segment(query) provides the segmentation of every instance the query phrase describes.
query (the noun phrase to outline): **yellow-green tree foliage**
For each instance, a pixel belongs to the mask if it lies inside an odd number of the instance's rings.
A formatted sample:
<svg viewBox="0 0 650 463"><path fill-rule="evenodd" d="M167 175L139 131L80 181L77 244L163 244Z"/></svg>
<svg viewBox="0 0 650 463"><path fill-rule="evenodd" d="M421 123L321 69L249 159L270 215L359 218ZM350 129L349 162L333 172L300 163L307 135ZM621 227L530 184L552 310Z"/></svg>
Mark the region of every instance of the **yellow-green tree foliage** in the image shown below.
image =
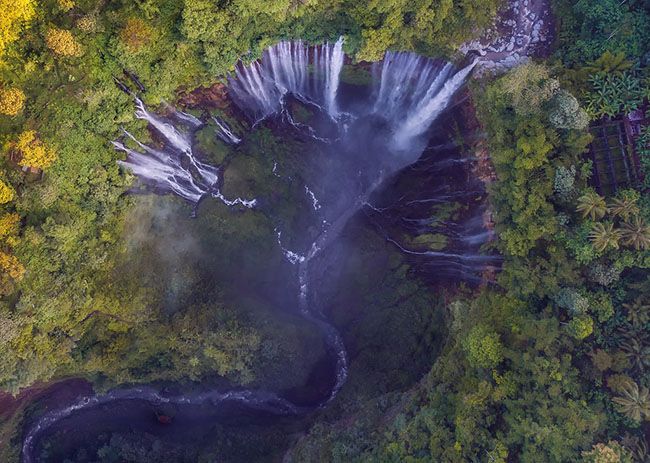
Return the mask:
<svg viewBox="0 0 650 463"><path fill-rule="evenodd" d="M553 96L559 88L559 82L555 79L551 78L548 68L543 65L528 62L511 71L502 78L503 91L509 96L513 107L518 114L525 115L540 113L542 104Z"/></svg>
<svg viewBox="0 0 650 463"><path fill-rule="evenodd" d="M33 4L33 0L0 0L0 55L4 52L6 46L17 39L22 26L24 22L32 18L34 14Z"/></svg>
<svg viewBox="0 0 650 463"><path fill-rule="evenodd" d="M610 441L608 444L600 443L594 445L592 450L588 452L582 451L583 461L587 463L628 463L632 461L626 450L616 441Z"/></svg>
<svg viewBox="0 0 650 463"><path fill-rule="evenodd" d="M0 88L0 113L7 115L16 115L22 108L24 103L25 95L20 89L14 88Z"/></svg>
<svg viewBox="0 0 650 463"><path fill-rule="evenodd" d="M5 213L0 219L0 295L7 295L12 293L15 284L21 280L25 272L24 266L14 256L10 254L10 248L18 244L19 240L18 236L20 221L18 214L12 213Z"/></svg>
<svg viewBox="0 0 650 463"><path fill-rule="evenodd" d="M494 368L503 360L502 345L498 334L490 330L484 326L480 325L473 328L465 340L463 344L467 354L468 359L472 365L484 368Z"/></svg>
<svg viewBox="0 0 650 463"><path fill-rule="evenodd" d="M70 31L61 29L51 28L53 29L48 30L45 37L47 46L49 48L56 54L62 56L67 56L76 57L81 56L82 52L81 46L72 35Z"/></svg>
<svg viewBox="0 0 650 463"><path fill-rule="evenodd" d="M21 280L25 272L24 266L12 255L0 250L0 295L10 295L14 290L16 282L17 283Z"/></svg>
<svg viewBox="0 0 650 463"><path fill-rule="evenodd" d="M362 34L361 48L356 56L357 60L374 61L381 59L387 49L402 50L437 43L445 43L446 47L467 40L472 30L490 23L499 4L496 0L465 0L461 1L449 0L359 0L350 4L346 11L361 28Z"/></svg>
<svg viewBox="0 0 650 463"><path fill-rule="evenodd" d="M20 219L19 215L15 213L5 213L0 219L0 242L5 243L10 246L16 246L19 241L18 235L19 231Z"/></svg>
<svg viewBox="0 0 650 463"><path fill-rule="evenodd" d="M21 133L16 143L15 148L22 155L20 164L31 167L36 167L42 169L49 167L56 160L56 152L53 148L45 146L36 136L36 132L32 130Z"/></svg>
<svg viewBox="0 0 650 463"><path fill-rule="evenodd" d="M148 45L152 39L154 31L152 27L140 19L129 19L124 27L120 32L120 40L126 45L129 52L134 53L139 51Z"/></svg>
<svg viewBox="0 0 650 463"><path fill-rule="evenodd" d="M64 11L68 11L73 8L75 4L73 0L58 0L59 7Z"/></svg>
<svg viewBox="0 0 650 463"><path fill-rule="evenodd" d="M87 33L91 33L97 31L97 20L96 16L90 15L86 15L81 18L76 22L76 26L81 30Z"/></svg>
<svg viewBox="0 0 650 463"><path fill-rule="evenodd" d="M4 204L10 201L14 198L14 190L8 185L1 180L0 181L0 204Z"/></svg>

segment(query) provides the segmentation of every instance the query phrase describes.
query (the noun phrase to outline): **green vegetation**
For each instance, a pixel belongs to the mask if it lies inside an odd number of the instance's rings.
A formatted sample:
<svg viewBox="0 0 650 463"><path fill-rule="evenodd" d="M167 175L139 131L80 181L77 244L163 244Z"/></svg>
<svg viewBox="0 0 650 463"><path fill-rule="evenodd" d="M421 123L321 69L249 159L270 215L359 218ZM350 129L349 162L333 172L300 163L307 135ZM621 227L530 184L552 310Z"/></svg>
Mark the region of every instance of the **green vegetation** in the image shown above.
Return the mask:
<svg viewBox="0 0 650 463"><path fill-rule="evenodd" d="M642 184L605 198L586 186L592 167L583 154L588 143L586 108L590 118L629 113L647 100L648 3L600 0L595 2L556 2L561 34L557 50L550 63L525 64L502 77L487 78L473 84L473 95L498 179L490 185L490 196L498 238L495 245L505 257L498 288L456 294L448 304L450 332L442 354L422 383L391 403L382 416L373 418L369 409L356 415L355 434L365 436L361 447L348 444L349 421L314 426L308 440L301 440L294 449L295 461L308 461L305 451L319 455L321 460L355 462L466 462L473 461L568 462L642 462L648 459L648 362L650 349L645 335L650 317L648 261L650 197ZM639 153L648 170L648 136L638 138Z"/></svg>
<svg viewBox="0 0 650 463"><path fill-rule="evenodd" d="M635 143L646 179L605 197L588 186L591 165L583 155L592 138L587 129L590 120L625 115L648 103L650 84L650 5L645 0L554 0L559 37L549 60L529 62L503 75L473 81L470 88L496 178L488 188L497 240L491 245L505 257L498 284L476 289L427 287L379 236L359 225L333 301L356 305L331 314L351 347L350 381L329 409L286 435L249 432L239 438L222 428L203 456L148 437L139 442L119 433L99 436L100 461L116 461L143 451L151 460L221 458L226 447L237 447L243 458L261 458L258 449L272 448L276 456L288 449L293 461L372 462L645 462L648 458L650 419L650 277L650 130L646 127ZM108 2L96 0L0 1L0 389L16 393L22 387L64 376L84 376L99 389L130 383L209 381L227 386L248 384L274 390L292 390L304 384L326 350L316 327L275 307L261 290L244 296L235 290L245 277L248 287L274 288L276 270L284 264L270 219L257 211L235 211L216 203L202 204L198 220L189 220L189 208L178 199L129 196L134 177L115 163L124 156L110 145L123 127L143 141L150 138L143 121L134 118L132 100L115 86L113 78L132 72L146 88L143 98L150 106L222 80L241 58L248 63L277 40L300 38L312 44L345 36L345 49L354 62L380 60L387 49L414 51L428 56L451 57L456 46L490 25L499 0L326 0L290 1L145 0ZM198 149L225 168L224 194L271 198L269 209L296 225L299 219L290 197L303 193L270 173L275 160L287 176L297 172L305 149L298 140L278 140L268 128L258 127L236 152L217 139L211 124L197 134ZM0 426L0 460L15 460L25 406ZM431 232L404 239L413 249L439 251L449 245L433 224ZM341 80L348 85L367 85L368 66L345 65ZM309 110L296 106L296 121L309 120ZM436 211L445 220L460 207ZM76 461L91 461L82 451ZM236 132L244 129L229 119Z"/></svg>

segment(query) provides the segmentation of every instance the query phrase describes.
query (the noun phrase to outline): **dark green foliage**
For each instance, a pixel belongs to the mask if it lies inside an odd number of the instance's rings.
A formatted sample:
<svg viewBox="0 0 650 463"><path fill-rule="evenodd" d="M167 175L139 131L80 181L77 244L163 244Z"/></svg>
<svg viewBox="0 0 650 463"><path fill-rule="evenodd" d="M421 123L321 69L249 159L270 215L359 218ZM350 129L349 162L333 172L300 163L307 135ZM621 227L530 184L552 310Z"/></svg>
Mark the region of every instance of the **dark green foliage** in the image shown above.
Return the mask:
<svg viewBox="0 0 650 463"><path fill-rule="evenodd" d="M276 391L304 383L324 352L323 342L312 325L275 310L260 294L236 295L227 288L248 274L251 286L272 285L267 278L282 261L270 221L255 211L234 214L223 205L205 205L197 222L177 218L188 212L176 199L132 199L125 194L134 178L115 164L122 156L109 143L123 126L143 141L149 136L142 121L134 119L131 99L114 86L113 75L124 79L123 68L137 75L147 90L143 97L150 105L220 79L239 62L251 62L277 40L301 38L310 44L345 36L345 48L355 61L381 59L386 49L415 51L430 56L449 56L457 45L488 24L501 1L491 0L289 1L213 0L80 1L68 12L49 0L38 4L38 19L5 53L0 71L3 86L22 89L26 96L24 109L14 117L0 116L0 139L4 145L0 176L16 193L2 208L20 216L19 241L4 247L27 269L24 277L0 306L0 388L12 390L59 375L84 375L97 380L98 388L129 382L204 380L215 375L232 384L252 383ZM475 82L474 98L497 179L488 187L499 249L505 259L497 288L446 294L449 331L443 346L439 299L372 232L360 233L332 303L357 302L348 311L333 311L353 354L350 380L335 403L292 448L293 461L370 462L571 462L590 459L606 447L621 450L613 438L634 433L625 446L644 459L648 449L636 427L647 414L650 363L648 293L650 198L635 191L606 199L584 188L590 166L581 159L589 138L582 102L594 119L633 111L648 97L647 60L650 41L649 2L609 0L556 0L561 67L527 64L502 77ZM271 175L274 160L288 176L297 172L304 145L276 137L260 125L236 152L217 140L210 125L197 135L201 153L225 167L225 194L279 196L270 209L295 224L299 214L290 201L297 188ZM76 461L196 461L196 454L153 441L138 443L118 433L101 441L97 455L79 449ZM43 173L25 173L8 157L18 134L32 129L57 150L57 162ZM82 56L57 57L47 47L43 38L50 27L67 30L82 45ZM241 438L216 432L220 448L238 447L237 457L255 462L264 456L253 432ZM341 79L348 85L367 85L369 68L346 66ZM636 138L648 186L650 175L650 131ZM411 244L437 250L445 244L441 234L423 234ZM8 419L0 437L16 433L18 418ZM16 457L16 439L0 453L8 462ZM295 120L309 121L310 111L295 107ZM229 451L205 454L206 459L235 458ZM202 237L198 243L177 238L185 234ZM240 250L249 245L258 260ZM177 228L166 225L173 212ZM175 257L164 251L179 246Z"/></svg>
<svg viewBox="0 0 650 463"><path fill-rule="evenodd" d="M646 188L650 187L650 129L646 125L643 129L640 135L636 139L636 146L635 148L639 156L641 161L641 165L644 176L644 185Z"/></svg>
<svg viewBox="0 0 650 463"><path fill-rule="evenodd" d="M559 34L563 46L557 51L564 63L573 66L583 64L598 59L606 50L616 54L623 52L628 56L634 58L641 58L648 50L648 40L650 36L650 15L648 11L648 6L639 1L631 1L621 2L617 0L580 0L576 2L565 0L555 0L557 18L561 18Z"/></svg>
<svg viewBox="0 0 650 463"><path fill-rule="evenodd" d="M618 237L615 225L645 211L637 206L638 192L624 191L610 201L587 191L578 203L576 192L585 185L581 155L590 138L585 132L558 127L542 102L534 112L520 109L512 89L530 88L526 76L549 79L549 75L534 69L499 79L476 92L479 115L488 135L488 142L497 177L490 190L499 240L495 243L506 257L499 280L502 289L477 293L473 298L458 297L447 306L451 315L449 341L426 379L405 402L396 404L389 414L397 414L388 426L369 439L367 427L359 440L346 441L340 424L312 429L309 439L300 443L294 454L298 461L309 461L315 455L324 460L363 462L448 462L485 461L557 462L580 461L604 450L609 437L635 425L616 410L612 399L628 379L647 369L647 348L641 334L650 317L643 302L628 302L648 284L644 279L635 290L625 288L629 281L620 277L623 268L647 267L646 253L603 246L598 250L589 238L605 216L611 218L611 231ZM571 182L558 181L557 171L571 173ZM338 444L354 451L343 454L334 453ZM617 441L606 448L621 448ZM534 89L546 88L538 82Z"/></svg>
<svg viewBox="0 0 650 463"><path fill-rule="evenodd" d="M632 72L625 71L621 74L609 74L605 75L597 74L592 75L589 79L592 89L585 94L585 99L587 103L587 111L593 119L599 119L606 116L613 117L621 113L627 114L638 109L650 93L648 88L642 80Z"/></svg>

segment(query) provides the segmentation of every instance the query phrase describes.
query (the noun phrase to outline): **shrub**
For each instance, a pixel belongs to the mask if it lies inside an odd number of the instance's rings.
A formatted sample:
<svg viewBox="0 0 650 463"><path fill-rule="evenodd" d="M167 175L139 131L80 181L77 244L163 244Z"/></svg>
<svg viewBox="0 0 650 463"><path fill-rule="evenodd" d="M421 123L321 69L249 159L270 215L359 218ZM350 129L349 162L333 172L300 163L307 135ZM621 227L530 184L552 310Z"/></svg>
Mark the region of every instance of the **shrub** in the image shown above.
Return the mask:
<svg viewBox="0 0 650 463"><path fill-rule="evenodd" d="M567 202L572 200L576 192L575 185L575 181L576 171L575 166L572 165L569 169L562 166L558 167L555 172L554 183L554 191L560 199Z"/></svg>

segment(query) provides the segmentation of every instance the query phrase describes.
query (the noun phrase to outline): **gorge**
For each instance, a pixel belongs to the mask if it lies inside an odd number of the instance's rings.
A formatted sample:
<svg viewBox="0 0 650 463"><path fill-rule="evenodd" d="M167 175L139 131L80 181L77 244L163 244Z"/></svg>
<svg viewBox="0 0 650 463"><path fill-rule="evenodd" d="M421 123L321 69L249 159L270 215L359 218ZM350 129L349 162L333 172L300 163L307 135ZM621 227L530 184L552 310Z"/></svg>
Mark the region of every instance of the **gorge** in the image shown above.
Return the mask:
<svg viewBox="0 0 650 463"><path fill-rule="evenodd" d="M237 131L227 123L227 115L191 114L174 109L168 116L158 116L149 110L138 96L134 96L137 117L145 121L162 142L159 147L138 141L125 129L123 140L112 142L116 149L126 153L126 160L119 163L137 175L141 182L156 191L175 193L194 207L193 215L200 215L203 202L214 198L235 210L249 209L265 216L277 235L277 242L290 266L285 276L287 292L297 289L294 300L300 313L323 333L334 376L327 394L308 403L297 403L279 393L261 389L209 390L192 393L165 393L152 386L118 389L85 398L37 418L24 437L21 458L22 463L38 462L38 441L54 429L62 429L78 415L135 401L156 405L171 404L177 407L209 406L216 409L233 404L260 413L280 416L304 414L326 406L334 399L348 377L348 355L340 331L328 320L323 301L319 297L327 268L345 252L334 245L352 218L365 208L380 217L388 207L373 205L386 182L418 161L426 147L430 154L424 170L430 174L464 164L450 157L436 162L436 146L429 146L430 127L443 112L476 64L455 71L453 65L407 53L387 52L383 61L372 64L367 85L354 87L341 81L341 74L346 58L342 51L343 39L311 48L301 42L282 42L268 49L261 61L238 65L228 84L228 92L241 116L248 120ZM283 216L265 195L237 197L222 193L229 177L227 165L212 165L196 153L195 133L207 128L231 149L247 143L246 123L250 128L267 124L283 133L292 129L299 138L308 141L303 157L288 179L300 185L304 195L290 200L311 205L300 209L301 217ZM410 250L388 235L386 239L407 255L425 256L428 261L440 261L439 269L455 278L481 282L483 268L499 259L479 254L479 247L489 239L478 210L467 219L475 223L459 235L452 220L443 225L442 238L455 241L456 249ZM436 184L429 199L397 200L408 207L419 204L453 202L452 196L439 193L446 187ZM284 159L273 159L273 176L283 179ZM415 225L418 219L402 218Z"/></svg>

